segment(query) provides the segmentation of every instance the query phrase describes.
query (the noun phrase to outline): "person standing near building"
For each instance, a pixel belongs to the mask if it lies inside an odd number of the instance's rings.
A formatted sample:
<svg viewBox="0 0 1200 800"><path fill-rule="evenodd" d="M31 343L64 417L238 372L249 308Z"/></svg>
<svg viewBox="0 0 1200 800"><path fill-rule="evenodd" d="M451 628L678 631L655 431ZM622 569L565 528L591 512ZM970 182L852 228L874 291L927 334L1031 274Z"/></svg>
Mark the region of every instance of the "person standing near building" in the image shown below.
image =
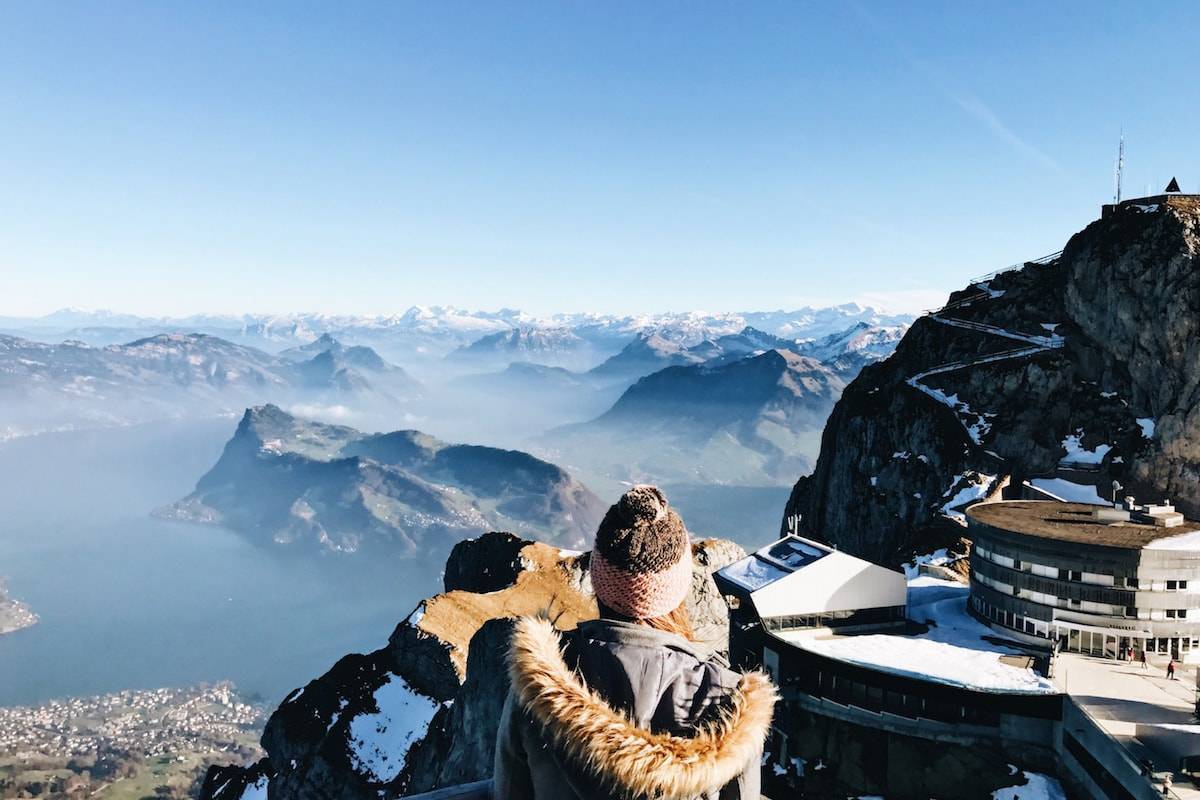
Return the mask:
<svg viewBox="0 0 1200 800"><path fill-rule="evenodd" d="M1167 668L1167 678L1173 680L1175 679L1175 663L1172 657L1169 661Z"/></svg>
<svg viewBox="0 0 1200 800"><path fill-rule="evenodd" d="M740 674L705 656L694 644L685 602L692 584L692 551L685 525L658 488L644 485L631 488L610 508L599 527L588 566L601 618L581 623L575 631L560 635L546 619L526 617L516 621L509 654L510 691L503 709L495 751L493 799L498 800L607 800L630 797L672 797L711 800L759 800L760 763L778 693L768 676L758 671Z"/></svg>
<svg viewBox="0 0 1200 800"><path fill-rule="evenodd" d="M1142 668L1145 669L1147 668L1147 658L1145 649L1143 648L1140 652L1140 660Z"/></svg>

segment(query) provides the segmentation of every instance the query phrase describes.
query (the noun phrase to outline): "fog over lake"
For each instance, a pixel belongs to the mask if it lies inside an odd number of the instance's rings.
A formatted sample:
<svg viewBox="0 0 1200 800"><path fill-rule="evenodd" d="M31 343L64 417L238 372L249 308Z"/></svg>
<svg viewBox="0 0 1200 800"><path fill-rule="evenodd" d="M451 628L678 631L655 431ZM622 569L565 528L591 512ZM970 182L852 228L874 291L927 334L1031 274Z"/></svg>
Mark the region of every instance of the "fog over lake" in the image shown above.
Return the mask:
<svg viewBox="0 0 1200 800"><path fill-rule="evenodd" d="M165 521L149 517L151 510L187 494L216 460L238 421L230 417L199 422L159 423L126 428L41 435L0 443L0 576L8 577L11 596L26 602L42 619L37 626L0 637L0 705L37 703L50 698L229 679L273 705L294 688L323 673L343 654L376 650L420 599L441 589L441 568L406 562L260 548L222 527ZM666 489L696 536L722 535L752 547L774 538L788 489L669 485Z"/></svg>
<svg viewBox="0 0 1200 800"><path fill-rule="evenodd" d="M238 420L227 418L196 423L171 423L98 431L44 435L0 443L0 575L8 576L11 595L27 603L42 619L37 626L0 638L0 705L34 703L56 697L227 679L275 704L291 689L320 674L345 653L377 649L420 598L440 587L440 573L400 561L392 564L322 558L258 548L223 528L151 519L150 510L184 495L215 461Z"/></svg>

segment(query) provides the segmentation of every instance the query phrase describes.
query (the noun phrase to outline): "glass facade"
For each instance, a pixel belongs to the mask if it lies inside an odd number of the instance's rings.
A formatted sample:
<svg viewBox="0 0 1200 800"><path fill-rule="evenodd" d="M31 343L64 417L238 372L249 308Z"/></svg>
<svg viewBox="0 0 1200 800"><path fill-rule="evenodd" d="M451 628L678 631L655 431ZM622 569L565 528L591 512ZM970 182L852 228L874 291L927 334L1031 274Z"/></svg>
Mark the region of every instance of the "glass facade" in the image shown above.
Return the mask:
<svg viewBox="0 0 1200 800"><path fill-rule="evenodd" d="M1191 589L1200 578L1200 554L1184 551L1146 550L1051 540L970 521L974 545L971 556L971 610L989 624L1046 640L1046 646L1112 658L1128 658L1130 650L1181 656L1192 652L1200 633L1200 592Z"/></svg>

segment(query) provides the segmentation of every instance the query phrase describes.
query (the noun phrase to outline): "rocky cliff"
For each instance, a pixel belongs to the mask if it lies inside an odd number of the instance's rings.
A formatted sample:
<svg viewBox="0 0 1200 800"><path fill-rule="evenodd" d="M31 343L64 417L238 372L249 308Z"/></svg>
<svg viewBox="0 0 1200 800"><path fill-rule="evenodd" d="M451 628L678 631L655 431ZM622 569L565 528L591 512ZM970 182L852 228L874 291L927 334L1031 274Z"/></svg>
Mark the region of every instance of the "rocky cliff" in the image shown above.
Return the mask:
<svg viewBox="0 0 1200 800"><path fill-rule="evenodd" d="M202 800L232 800L243 797L248 787L269 787L272 800L361 799L397 796L489 777L500 710L508 688L504 657L512 617L545 613L563 630L597 614L586 569L588 556L525 540L508 533L491 533L456 545L445 567L445 592L422 602L394 631L385 647L370 654L347 655L325 674L289 695L271 716L261 742L269 756L251 767L213 767L205 783ZM723 649L727 640L727 609L710 576L713 571L745 555L741 547L711 538L693 544L693 585L688 605L698 636L712 649Z"/></svg>
<svg viewBox="0 0 1200 800"><path fill-rule="evenodd" d="M927 538L953 538L958 508L1005 485L1012 494L1030 480L1057 480L1057 488L1109 498L1115 479L1129 492L1147 498L1169 497L1191 516L1200 514L1200 413L1197 409L1200 354L1200 200L1183 196L1126 204L1072 236L1060 254L979 280L951 296L945 309L916 320L890 358L866 368L844 391L825 428L815 471L796 484L784 516L783 529L795 527L868 558L895 563L928 545Z"/></svg>
<svg viewBox="0 0 1200 800"><path fill-rule="evenodd" d="M523 452L471 445L451 445L415 430L369 434L347 427L300 419L271 404L248 409L216 465L199 480L193 494L156 512L166 518L223 524L259 542L343 552L370 550L442 559L456 541L499 527L509 527L567 546L579 545L596 527L606 508L597 496L562 469Z"/></svg>

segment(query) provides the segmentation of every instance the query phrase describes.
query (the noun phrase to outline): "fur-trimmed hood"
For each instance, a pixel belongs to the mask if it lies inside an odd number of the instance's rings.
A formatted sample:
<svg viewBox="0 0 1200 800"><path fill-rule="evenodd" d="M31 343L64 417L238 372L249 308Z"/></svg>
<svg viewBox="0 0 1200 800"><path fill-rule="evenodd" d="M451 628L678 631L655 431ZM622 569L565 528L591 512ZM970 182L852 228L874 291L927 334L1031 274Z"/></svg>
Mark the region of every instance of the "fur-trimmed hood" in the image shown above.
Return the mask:
<svg viewBox="0 0 1200 800"><path fill-rule="evenodd" d="M623 794L656 798L692 798L721 787L737 777L761 750L770 725L777 694L772 682L761 672L743 674L735 688L712 715L688 737L650 731L633 723L629 717L612 708L565 664L558 635L547 620L527 617L517 620L510 650L510 676L517 701L542 727L553 744L573 762L582 765Z"/></svg>

